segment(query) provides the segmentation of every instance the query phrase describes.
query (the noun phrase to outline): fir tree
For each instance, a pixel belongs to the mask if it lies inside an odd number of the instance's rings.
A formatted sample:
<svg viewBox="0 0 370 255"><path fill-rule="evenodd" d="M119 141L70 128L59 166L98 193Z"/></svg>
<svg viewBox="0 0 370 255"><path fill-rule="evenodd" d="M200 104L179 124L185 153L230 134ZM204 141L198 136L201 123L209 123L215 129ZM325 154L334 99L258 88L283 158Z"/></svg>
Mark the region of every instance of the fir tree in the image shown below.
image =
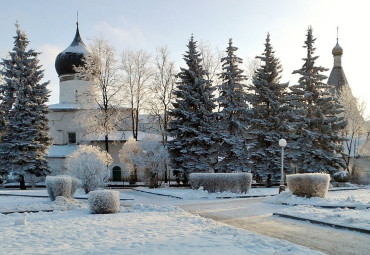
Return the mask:
<svg viewBox="0 0 370 255"><path fill-rule="evenodd" d="M304 59L304 64L301 69L294 71L293 74L300 74L299 83L291 87L292 95L291 105L295 108L295 125L296 135L295 140L300 146L298 149L301 154L297 159L295 163L299 172L332 172L346 166L343 160L340 156L343 138L339 135L341 130L345 127L346 123L340 116L343 108L339 103L337 98L332 95L333 85L328 85L323 82L327 77L321 73L329 70L320 66L316 66L316 61L319 57L314 55L315 48L313 46L316 39L313 36L311 26L307 31L307 38L303 47L307 49L307 55Z"/></svg>
<svg viewBox="0 0 370 255"><path fill-rule="evenodd" d="M185 184L187 182L188 174L192 172L208 172L212 170L217 158L215 147L215 143L212 137L215 132L215 115L213 111L216 107L213 93L214 89L209 81L205 78L206 72L202 66L202 61L195 42L192 36L187 46L189 51L183 56L188 68L181 68L181 72L178 75L180 81L177 84L174 94L176 98L170 113L173 118L169 125L169 133L174 139L168 143L168 148L170 153L173 169L180 172L183 176Z"/></svg>
<svg viewBox="0 0 370 255"><path fill-rule="evenodd" d="M239 48L232 46L232 39L229 39L229 45L226 50L226 56L221 59L223 72L219 75L222 82L219 88L219 96L218 100L221 111L219 112L218 133L218 140L220 144L220 149L219 149L221 161L217 165L216 170L221 172L242 171L247 170L247 166L246 143L245 144L247 125L247 116L248 106L246 102L246 97L245 86L246 77L243 73L243 70L238 67L242 63L242 59L236 56L235 52Z"/></svg>
<svg viewBox="0 0 370 255"><path fill-rule="evenodd" d="M4 67L4 76L9 88L4 87L4 91L13 91L12 97L9 97L10 93L3 93L2 95L8 102L13 100L12 106L7 105L8 109L5 116L6 131L2 138L2 142L0 146L0 168L2 172L10 172L23 178L24 174L28 173L38 176L44 176L49 172L45 158L46 151L51 143L51 140L48 135L48 121L47 117L48 109L46 105L49 96L49 92L46 87L48 83L39 83L43 77L43 70L40 70L39 61L36 57L40 54L32 50L25 51L29 43L25 34L17 23L16 28L17 28L13 50L10 54L10 60L3 61ZM15 87L17 90L10 90Z"/></svg>
<svg viewBox="0 0 370 255"><path fill-rule="evenodd" d="M261 175L279 173L281 165L281 149L278 144L279 140L283 138L286 139L290 148L292 145L289 130L289 106L287 102L287 93L288 83L280 83L281 78L282 68L279 59L275 56L275 52L270 42L270 35L267 34L264 51L261 56L255 57L261 60L261 66L257 69L253 78L253 83L248 88L249 90L248 101L251 107L249 114L250 118L249 121L250 125L248 131L248 139L249 155L254 171Z"/></svg>

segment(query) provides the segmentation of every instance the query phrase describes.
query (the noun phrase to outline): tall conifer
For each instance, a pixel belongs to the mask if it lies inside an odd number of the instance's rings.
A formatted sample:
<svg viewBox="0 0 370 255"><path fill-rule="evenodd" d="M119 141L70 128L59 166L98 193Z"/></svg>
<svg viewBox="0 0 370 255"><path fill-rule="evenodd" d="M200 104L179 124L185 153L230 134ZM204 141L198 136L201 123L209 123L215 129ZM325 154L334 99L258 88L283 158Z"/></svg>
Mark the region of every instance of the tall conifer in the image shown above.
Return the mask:
<svg viewBox="0 0 370 255"><path fill-rule="evenodd" d="M327 77L322 73L329 70L320 66L316 66L316 61L319 57L314 55L314 43L316 39L313 36L312 28L310 26L307 31L307 38L303 47L307 49L307 55L304 59L304 64L301 69L294 71L293 74L299 74L300 76L298 84L291 87L292 94L291 103L295 110L295 123L296 137L295 139L299 145L298 149L301 155L297 159L295 163L298 171L303 172L332 172L341 168L345 168L345 164L340 155L342 148L342 143L343 139L340 135L340 131L345 127L346 123L341 116L343 108L338 101L338 99L331 94L332 86L323 82Z"/></svg>
<svg viewBox="0 0 370 255"><path fill-rule="evenodd" d="M238 67L242 64L242 59L236 56L235 53L238 48L233 46L232 39L229 39L229 45L226 50L226 56L221 59L223 72L219 75L222 83L219 87L219 92L220 94L218 100L221 111L219 112L218 131L218 141L220 145L219 154L221 160L217 165L216 169L220 172L245 171L248 169L247 150L245 141L246 137L247 123L247 118L248 106L246 102L246 97L245 86L246 77L243 73L243 70Z"/></svg>
<svg viewBox="0 0 370 255"><path fill-rule="evenodd" d="M188 68L181 68L181 72L178 75L179 81L174 92L176 98L170 113L173 119L169 124L169 134L174 138L168 144L173 169L178 171L183 174L184 182L187 182L188 174L192 172L207 172L212 171L214 164L216 163L217 157L213 135L215 131L215 115L213 111L216 107L213 93L214 89L206 78L206 72L202 66L202 60L193 37L193 35L187 45L188 49L183 59L184 59Z"/></svg>
<svg viewBox="0 0 370 255"><path fill-rule="evenodd" d="M5 133L2 137L2 142L0 145L0 168L2 172L12 173L21 177L26 174L32 174L38 176L44 176L49 172L45 158L46 151L51 143L48 132L48 121L47 117L48 109L46 105L49 96L49 92L46 87L49 82L43 83L40 82L43 77L43 70L40 70L39 61L36 57L40 54L32 50L25 51L29 43L25 33L21 31L19 25L16 23L16 33L13 50L10 54L10 58L2 62L4 69L3 73L6 83L1 91L1 95L5 100L4 109L9 109L4 112Z"/></svg>
<svg viewBox="0 0 370 255"><path fill-rule="evenodd" d="M287 150L293 146L290 132L289 121L289 106L287 102L287 93L288 83L280 83L281 78L282 68L279 59L275 56L275 52L270 42L270 35L268 34L266 39L264 51L261 56L255 57L261 60L261 66L257 69L253 78L253 83L248 88L249 90L248 101L251 107L249 114L250 118L249 121L250 125L248 131L248 140L249 154L253 170L262 175L280 173L281 161L281 149L278 144L279 140L283 138L287 140L289 146ZM291 156L291 153L286 153L286 155ZM284 167L287 168L288 164Z"/></svg>

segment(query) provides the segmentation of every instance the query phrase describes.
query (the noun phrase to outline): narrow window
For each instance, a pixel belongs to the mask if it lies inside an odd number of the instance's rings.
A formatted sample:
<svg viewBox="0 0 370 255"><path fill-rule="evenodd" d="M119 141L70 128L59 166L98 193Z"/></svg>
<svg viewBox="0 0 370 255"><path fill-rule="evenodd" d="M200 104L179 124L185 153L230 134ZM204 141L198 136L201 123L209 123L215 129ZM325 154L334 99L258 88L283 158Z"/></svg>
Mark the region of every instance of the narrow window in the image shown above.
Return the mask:
<svg viewBox="0 0 370 255"><path fill-rule="evenodd" d="M71 144L76 144L76 133L71 133L73 132L69 133L68 134L68 143Z"/></svg>

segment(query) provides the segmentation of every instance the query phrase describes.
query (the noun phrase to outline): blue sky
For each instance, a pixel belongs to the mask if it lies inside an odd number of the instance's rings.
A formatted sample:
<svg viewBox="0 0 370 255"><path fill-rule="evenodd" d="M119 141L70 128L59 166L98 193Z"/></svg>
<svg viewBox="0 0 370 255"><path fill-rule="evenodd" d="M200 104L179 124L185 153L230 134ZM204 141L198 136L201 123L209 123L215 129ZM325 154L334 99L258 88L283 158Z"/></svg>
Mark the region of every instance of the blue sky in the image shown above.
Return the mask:
<svg viewBox="0 0 370 255"><path fill-rule="evenodd" d="M370 115L370 83L367 77L368 64L366 48L370 41L369 31L370 17L367 12L366 1L298 0L181 0L136 0L129 1L107 0L103 1L93 0L56 0L50 1L42 0L2 0L0 10L1 24L0 57L5 57L8 51L11 50L15 31L14 23L18 20L22 28L27 34L31 42L30 47L42 52L40 59L45 69L45 78L51 81L50 89L52 90L51 103L58 103L58 78L54 68L55 56L70 44L75 32L76 12L79 11L80 33L87 44L93 38L101 34L111 41L119 54L126 48L146 50L153 53L157 47L167 45L178 66L183 66L182 56L189 38L193 32L196 40L208 41L215 47L223 49L227 46L228 38L232 37L235 45L239 48L239 56L245 59L252 58L262 53L267 32L271 33L271 42L284 68L283 81L290 81L290 85L297 82L298 75L291 75L292 71L300 68L305 52L302 48L308 25L313 26L316 43L316 54L320 56L318 63L328 68L332 68L333 60L331 52L336 42L336 27L339 26L339 42L344 50L342 62L347 78L355 95L366 101L368 106L367 115Z"/></svg>

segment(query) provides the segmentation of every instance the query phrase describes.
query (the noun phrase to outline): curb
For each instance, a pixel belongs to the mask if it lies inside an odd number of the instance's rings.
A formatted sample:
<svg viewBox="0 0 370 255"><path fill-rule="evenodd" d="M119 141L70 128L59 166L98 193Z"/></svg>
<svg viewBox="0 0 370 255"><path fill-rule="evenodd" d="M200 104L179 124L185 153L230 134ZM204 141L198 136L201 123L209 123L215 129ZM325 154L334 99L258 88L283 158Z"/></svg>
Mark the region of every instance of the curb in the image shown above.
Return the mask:
<svg viewBox="0 0 370 255"><path fill-rule="evenodd" d="M163 194L150 192L146 191L140 190L133 188L132 190L145 193L149 194L162 196L174 198L178 199L182 199L184 198L172 195Z"/></svg>
<svg viewBox="0 0 370 255"><path fill-rule="evenodd" d="M21 211L5 212L0 212L2 214L6 215L16 213L31 213L46 212L52 212L55 210L51 209L47 209L43 210L35 210L25 211Z"/></svg>
<svg viewBox="0 0 370 255"><path fill-rule="evenodd" d="M316 208L333 209L338 209L336 208L345 209L350 209L354 210L359 209L370 209L370 206L365 207L359 206L360 207L352 206L338 206L324 205L320 205L302 204L295 204L281 203L282 205L297 206L303 205L304 206L311 206Z"/></svg>
<svg viewBox="0 0 370 255"><path fill-rule="evenodd" d="M277 213L273 213L273 215L296 220L305 221L309 221L310 223L322 225L331 227L339 229L342 229L354 231L367 234L370 234L370 230L353 227L346 226L320 221L294 216L289 215L285 214Z"/></svg>
<svg viewBox="0 0 370 255"><path fill-rule="evenodd" d="M11 194L0 194L0 196L11 196L24 197L41 198L49 198L49 196L37 195L27 195ZM120 198L120 202L121 201L133 200L132 201L135 199L129 198ZM75 199L87 200L89 198L81 197L72 197Z"/></svg>

